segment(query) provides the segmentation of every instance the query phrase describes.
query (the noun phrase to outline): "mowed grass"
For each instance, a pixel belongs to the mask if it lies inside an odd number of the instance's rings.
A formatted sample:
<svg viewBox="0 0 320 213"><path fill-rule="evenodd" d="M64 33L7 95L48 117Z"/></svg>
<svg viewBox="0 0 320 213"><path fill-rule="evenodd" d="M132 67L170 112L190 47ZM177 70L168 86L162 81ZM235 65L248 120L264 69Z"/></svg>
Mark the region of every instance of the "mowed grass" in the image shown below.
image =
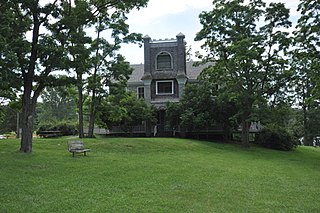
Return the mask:
<svg viewBox="0 0 320 213"><path fill-rule="evenodd" d="M33 154L18 153L19 141L14 139L0 140L0 212L102 212L210 212L320 212L320 148L300 147L296 150L291 152L274 151L255 147L246 150L236 145L224 144L184 139L162 138L110 138L84 139L87 147L91 148L91 152L86 157L79 155L73 158L71 153L67 152L67 138L55 139L34 139Z"/></svg>

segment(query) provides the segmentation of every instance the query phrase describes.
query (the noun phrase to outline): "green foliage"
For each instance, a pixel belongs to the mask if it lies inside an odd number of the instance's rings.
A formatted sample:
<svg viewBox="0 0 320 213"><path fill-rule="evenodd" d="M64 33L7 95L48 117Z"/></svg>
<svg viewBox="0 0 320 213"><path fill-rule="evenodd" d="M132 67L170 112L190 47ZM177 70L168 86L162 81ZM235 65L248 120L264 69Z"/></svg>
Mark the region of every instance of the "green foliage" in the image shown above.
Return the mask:
<svg viewBox="0 0 320 213"><path fill-rule="evenodd" d="M143 99L138 99L135 93L129 92L120 92L120 93L108 96L107 98L103 100L99 109L99 118L101 123L103 123L106 128L112 129L112 126L120 126L126 132L130 133L135 125L140 125L144 122L149 122L154 123L156 119L155 118L155 109L151 106L147 105Z"/></svg>
<svg viewBox="0 0 320 213"><path fill-rule="evenodd" d="M297 139L292 136L286 129L279 126L273 125L274 126L269 126L265 128L260 132L258 136L257 143L262 146L267 148L285 151L287 151L291 150L296 147L298 143Z"/></svg>
<svg viewBox="0 0 320 213"><path fill-rule="evenodd" d="M222 128L224 132L225 140L229 140L232 132L239 124L237 114L238 107L236 103L225 96L216 96L217 92L217 85L206 82L202 82L199 84L191 84L186 86L184 94L179 103L167 103L167 119L171 127L175 128L179 126L186 129L188 131L199 131L214 128Z"/></svg>
<svg viewBox="0 0 320 213"><path fill-rule="evenodd" d="M162 212L247 212L317 212L320 207L319 199L320 159L320 149L308 147L299 147L293 152L282 152L256 147L246 150L234 145L191 140L168 138L107 138L83 139L86 146L92 150L87 157L79 156L73 158L71 153L67 152L67 138L56 139L35 139L33 154L24 155L15 151L19 145L19 141L14 139L0 140L0 160L1 164L0 171L1 192L0 201L0 212L28 213L56 211L60 213L77 212L81 213L94 212L126 212L139 213Z"/></svg>
<svg viewBox="0 0 320 213"><path fill-rule="evenodd" d="M76 91L74 87L67 86L61 87L49 87L43 92L41 96L43 102L38 104L37 112L36 117L37 115L37 122L39 126L47 124L45 123L59 122L67 120L75 122L77 120L76 105Z"/></svg>
<svg viewBox="0 0 320 213"><path fill-rule="evenodd" d="M167 116L172 127L180 125L188 131L193 131L205 129L215 126L216 124L214 113L214 107L213 86L209 84L204 83L202 84L193 84L187 85L184 92L184 96L181 98L179 103L168 103Z"/></svg>
<svg viewBox="0 0 320 213"><path fill-rule="evenodd" d="M319 74L320 64L320 60L319 56L320 52L320 19L319 12L320 14L319 0L301 0L298 9L301 14L296 27L296 31L294 33L294 42L295 48L292 52L292 57L291 66L294 73L294 78L292 82L295 93L296 102L303 108L303 125L304 141L305 145L312 145L312 138L318 134L317 128L319 123L316 118L318 114L313 112L320 111L318 110L320 99L320 79Z"/></svg>
<svg viewBox="0 0 320 213"><path fill-rule="evenodd" d="M90 70L93 66L97 67L97 61L104 61L104 59L98 58L91 60L92 55L99 56L91 52L101 52L96 48L92 47L93 39L87 35L88 29L98 23L99 31L103 29L108 29L111 36L115 42L110 44L105 40L105 45L108 50L106 56L112 59L116 57L115 51L119 50L121 44L132 40L139 39L139 34L129 34L129 27L125 22L127 19L126 15L131 9L144 7L148 0L119 1L104 1L100 0L96 1L87 0L71 1L60 1L42 2L29 0L23 1L1 1L0 16L0 70L1 68L0 81L4 78L9 80L9 86L4 87L5 94L0 94L0 101L2 96L6 97L13 93L11 88L20 88L21 84L23 89L22 114L23 121L22 124L23 134L21 146L21 151L28 152L32 152L32 138L33 120L35 113L37 100L41 93L45 87L55 85L58 78L52 75L53 71L60 70L68 72L76 72L73 76L77 76L77 84L79 91L79 105L83 103L82 96L82 91L84 83L82 75ZM82 109L82 104L79 108L79 124L83 130ZM13 84L15 77L20 84Z"/></svg>
<svg viewBox="0 0 320 213"><path fill-rule="evenodd" d="M306 125L306 129L307 128L309 133L310 133L312 137L320 136L320 127L319 129L320 123L320 110L319 108L309 109L307 116L308 117L308 121Z"/></svg>
<svg viewBox="0 0 320 213"><path fill-rule="evenodd" d="M168 124L172 129L177 129L179 125L180 127L181 121L181 114L184 112L180 110L184 109L183 108L181 102L168 102L167 105L166 116Z"/></svg>
<svg viewBox="0 0 320 213"><path fill-rule="evenodd" d="M238 127L240 122L239 113L238 115L239 110L239 106L234 100L230 99L228 95L222 94L216 97L214 101L214 117L218 123L222 125L222 128L224 132L224 139L227 141L231 139L232 131L236 130Z"/></svg>
<svg viewBox="0 0 320 213"><path fill-rule="evenodd" d="M49 122L45 124L39 126L38 131L37 129L37 134L43 131L60 131L63 136L72 135L76 135L78 132L78 127L76 123L72 123L67 121L63 122L64 121L57 123L49 123Z"/></svg>
<svg viewBox="0 0 320 213"><path fill-rule="evenodd" d="M202 129L209 128L215 125L215 120L213 119L214 107L214 99L212 91L212 87L208 84L200 84L198 85L188 85L185 89L185 94L181 100L181 106L183 110L181 113L181 125L190 130L198 130Z"/></svg>
<svg viewBox="0 0 320 213"><path fill-rule="evenodd" d="M0 106L0 134L2 134L7 133L12 131L16 131L17 119L17 113L14 109L7 105L5 106ZM3 115L1 117L1 113L2 111Z"/></svg>
<svg viewBox="0 0 320 213"><path fill-rule="evenodd" d="M303 137L303 130L304 132L303 123L303 113L302 109L294 108L293 108L287 103L282 103L284 104L279 104L275 106L271 107L266 104L264 105L259 105L259 106L256 110L256 112L257 116L263 125L268 126L272 126L274 125L283 127L287 131L296 138L300 138Z"/></svg>
<svg viewBox="0 0 320 213"><path fill-rule="evenodd" d="M243 128L243 144L247 147L249 137L248 132L249 124L252 118L254 106L259 102L265 99L277 98L286 98L286 90L288 87L288 79L291 74L288 70L287 66L288 62L283 56L287 51L291 41L287 32L283 32L283 28L289 28L292 22L288 21L289 15L289 11L282 3L270 3L268 6L263 2L259 0L250 0L248 3L243 0L233 0L229 1L213 0L213 10L207 12L203 12L199 15L202 26L201 31L197 33L195 40L199 41L204 40L203 48L208 52L205 56L200 56L203 63L210 62L215 62L201 73L201 78L221 86L218 92L218 95L228 96L228 100L231 100L239 105L237 114L240 116Z"/></svg>

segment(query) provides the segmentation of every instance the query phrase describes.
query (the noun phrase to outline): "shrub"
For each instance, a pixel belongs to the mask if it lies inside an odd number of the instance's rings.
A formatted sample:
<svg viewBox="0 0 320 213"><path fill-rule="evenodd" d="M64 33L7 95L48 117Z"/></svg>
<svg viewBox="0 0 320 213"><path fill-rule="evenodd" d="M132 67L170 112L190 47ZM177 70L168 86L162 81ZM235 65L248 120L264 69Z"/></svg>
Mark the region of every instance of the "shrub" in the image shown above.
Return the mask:
<svg viewBox="0 0 320 213"><path fill-rule="evenodd" d="M39 126L37 133L37 134L42 131L59 131L61 132L63 136L70 135L74 135L78 133L77 129L77 125L76 124L68 123L59 123L55 124L46 124Z"/></svg>
<svg viewBox="0 0 320 213"><path fill-rule="evenodd" d="M267 148L279 150L287 151L291 150L297 146L297 143L293 136L288 133L285 129L280 127L273 126L271 127L267 127L262 130L259 134L257 139L257 143L262 146Z"/></svg>

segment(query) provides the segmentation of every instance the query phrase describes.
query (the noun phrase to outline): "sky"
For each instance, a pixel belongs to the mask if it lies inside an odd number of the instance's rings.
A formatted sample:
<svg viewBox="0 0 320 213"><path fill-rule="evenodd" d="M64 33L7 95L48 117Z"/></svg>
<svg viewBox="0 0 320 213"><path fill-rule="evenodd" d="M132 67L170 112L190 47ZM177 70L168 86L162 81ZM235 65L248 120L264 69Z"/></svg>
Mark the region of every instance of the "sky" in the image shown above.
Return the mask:
<svg viewBox="0 0 320 213"><path fill-rule="evenodd" d="M193 41L197 32L201 31L201 26L198 15L203 11L210 11L212 8L212 0L149 0L147 7L139 10L134 10L129 13L127 22L130 27L130 32L134 32L149 36L153 39L158 40L158 39L175 38L180 32L184 34L187 47L191 46L192 52L199 51L202 43ZM127 44L122 47L120 52L125 56L126 60L133 64L138 64L143 63L144 59L143 52L143 48L139 48L137 44ZM298 18L298 13L296 10L300 0L265 0L266 3L277 2L285 3L286 7L290 9L291 21L295 24Z"/></svg>

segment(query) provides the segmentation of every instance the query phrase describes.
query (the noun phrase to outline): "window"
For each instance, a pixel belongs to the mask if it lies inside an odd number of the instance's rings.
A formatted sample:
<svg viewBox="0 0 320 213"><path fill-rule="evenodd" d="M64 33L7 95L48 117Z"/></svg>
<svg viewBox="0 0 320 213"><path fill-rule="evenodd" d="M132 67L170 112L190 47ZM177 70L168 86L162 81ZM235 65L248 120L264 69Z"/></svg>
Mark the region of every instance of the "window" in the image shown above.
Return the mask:
<svg viewBox="0 0 320 213"><path fill-rule="evenodd" d="M156 62L156 67L158 70L161 69L172 69L172 63L170 54L169 54L165 52L161 52L157 57Z"/></svg>
<svg viewBox="0 0 320 213"><path fill-rule="evenodd" d="M172 80L168 81L157 81L156 84L156 92L157 96L159 93L159 95L166 94L164 95L170 94L174 94L174 85Z"/></svg>
<svg viewBox="0 0 320 213"><path fill-rule="evenodd" d="M137 90L137 96L140 100L140 98L143 99L144 99L144 87L138 87Z"/></svg>

